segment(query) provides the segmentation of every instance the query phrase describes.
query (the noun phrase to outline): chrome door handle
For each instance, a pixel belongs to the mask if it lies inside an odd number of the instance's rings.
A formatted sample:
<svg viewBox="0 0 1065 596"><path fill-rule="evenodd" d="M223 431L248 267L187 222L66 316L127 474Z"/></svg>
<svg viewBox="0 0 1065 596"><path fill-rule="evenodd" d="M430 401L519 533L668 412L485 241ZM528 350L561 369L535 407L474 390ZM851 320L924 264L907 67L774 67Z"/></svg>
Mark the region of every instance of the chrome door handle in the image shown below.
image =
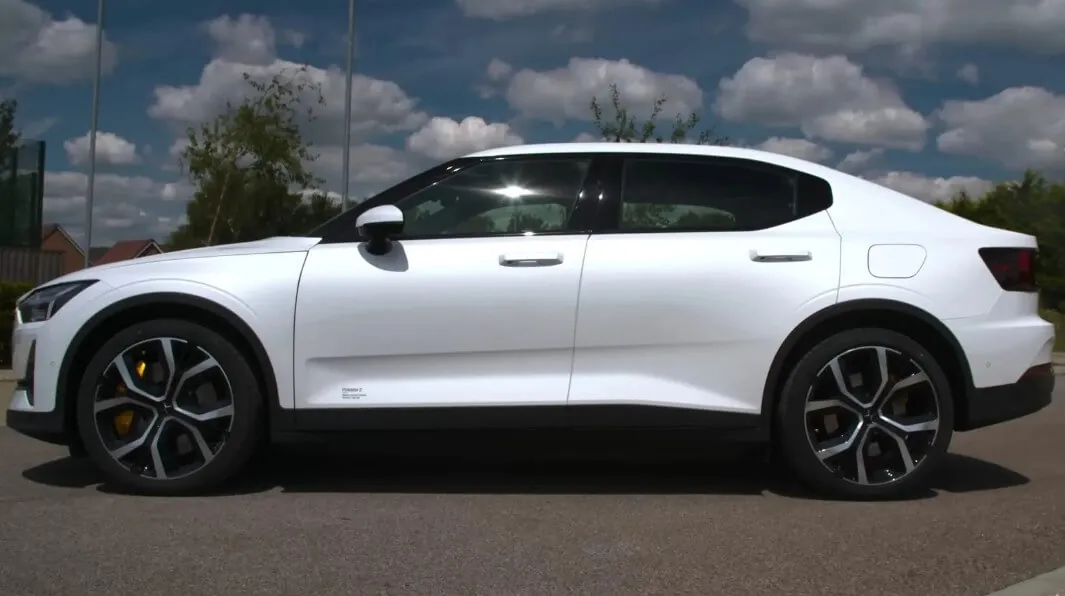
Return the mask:
<svg viewBox="0 0 1065 596"><path fill-rule="evenodd" d="M765 263L794 262L808 261L812 260L812 255L809 251L797 253L761 253L758 251L753 250L749 252L751 260L755 262Z"/></svg>
<svg viewBox="0 0 1065 596"><path fill-rule="evenodd" d="M499 256L499 265L509 267L530 267L551 266L563 263L563 254L557 253L524 253L504 254Z"/></svg>

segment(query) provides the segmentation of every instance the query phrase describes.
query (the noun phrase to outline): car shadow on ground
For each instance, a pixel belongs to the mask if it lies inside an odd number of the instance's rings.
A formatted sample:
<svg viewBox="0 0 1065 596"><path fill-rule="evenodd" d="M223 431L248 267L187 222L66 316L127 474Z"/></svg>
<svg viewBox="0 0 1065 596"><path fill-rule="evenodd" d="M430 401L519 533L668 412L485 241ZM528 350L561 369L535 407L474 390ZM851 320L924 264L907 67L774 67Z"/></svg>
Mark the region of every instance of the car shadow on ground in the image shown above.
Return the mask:
<svg viewBox="0 0 1065 596"><path fill-rule="evenodd" d="M776 495L794 498L824 499L803 489L778 467L766 460L764 450L735 444L720 445L633 435L604 437L516 437L472 438L467 435L459 439L451 438L392 442L385 444L305 444L273 447L253 461L246 473L219 492L218 496L262 493L277 490L295 493L578 494L695 494ZM931 483L932 489L908 498L917 499L931 498L942 492L961 493L999 489L1028 484L1029 478L992 462L952 453ZM23 476L34 483L59 487L93 487L105 493L124 494L122 490L108 484L89 462L66 457L24 470Z"/></svg>

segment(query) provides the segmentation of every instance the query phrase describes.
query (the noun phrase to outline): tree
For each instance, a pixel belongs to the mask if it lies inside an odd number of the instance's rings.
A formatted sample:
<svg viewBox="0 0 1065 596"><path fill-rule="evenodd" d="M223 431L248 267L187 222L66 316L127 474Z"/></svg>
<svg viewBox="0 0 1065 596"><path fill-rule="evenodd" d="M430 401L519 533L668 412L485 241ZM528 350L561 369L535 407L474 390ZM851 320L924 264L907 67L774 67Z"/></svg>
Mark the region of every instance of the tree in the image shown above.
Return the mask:
<svg viewBox="0 0 1065 596"><path fill-rule="evenodd" d="M650 142L689 143L708 145L729 145L732 141L726 136L718 136L715 126L710 126L698 132L694 140L689 141L688 136L693 133L701 122L701 116L694 111L686 117L679 113L675 117L672 130L667 140L658 133L658 120L668 99L662 94L653 103L650 117L639 125L637 119L621 101L619 89L616 84L610 84L612 120L605 117L603 108L594 96L591 100L590 105L594 120L594 124L603 138L611 142Z"/></svg>
<svg viewBox="0 0 1065 596"><path fill-rule="evenodd" d="M0 102L0 160L6 161L11 154L15 149L21 140L21 136L19 132L15 127L15 117L17 109L17 101L13 99L7 99Z"/></svg>
<svg viewBox="0 0 1065 596"><path fill-rule="evenodd" d="M245 72L244 79L254 92L236 106L229 103L226 111L209 122L187 130L188 143L181 155L181 165L197 189L186 210L188 221L171 235L167 248L177 249L254 240L272 236L305 233L340 212L340 206L323 194L304 195L305 190L322 182L309 171L309 166L317 157L301 134L300 122L314 120L314 106L304 106L305 97L312 97L316 105L324 105L320 85L306 82L303 68L290 77L283 71L265 82L255 80Z"/></svg>

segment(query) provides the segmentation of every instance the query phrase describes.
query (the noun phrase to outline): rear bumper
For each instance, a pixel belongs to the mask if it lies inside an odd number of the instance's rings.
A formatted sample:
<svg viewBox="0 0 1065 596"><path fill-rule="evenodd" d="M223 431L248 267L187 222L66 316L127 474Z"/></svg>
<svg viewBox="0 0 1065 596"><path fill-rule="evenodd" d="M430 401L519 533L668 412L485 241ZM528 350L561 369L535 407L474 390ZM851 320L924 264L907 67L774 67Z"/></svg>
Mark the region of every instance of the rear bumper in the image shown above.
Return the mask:
<svg viewBox="0 0 1065 596"><path fill-rule="evenodd" d="M967 403L959 414L955 427L959 431L967 431L985 427L1016 419L1037 412L1050 404L1055 383L1055 375L1051 362L1029 368L1016 383L1005 385L971 389Z"/></svg>

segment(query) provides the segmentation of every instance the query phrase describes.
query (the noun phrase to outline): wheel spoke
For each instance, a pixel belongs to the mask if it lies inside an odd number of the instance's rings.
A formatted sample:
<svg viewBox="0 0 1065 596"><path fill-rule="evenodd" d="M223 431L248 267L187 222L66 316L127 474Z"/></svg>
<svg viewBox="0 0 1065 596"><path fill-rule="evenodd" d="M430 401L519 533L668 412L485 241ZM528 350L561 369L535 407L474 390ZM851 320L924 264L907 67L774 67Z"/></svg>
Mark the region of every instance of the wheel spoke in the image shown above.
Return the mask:
<svg viewBox="0 0 1065 596"><path fill-rule="evenodd" d="M204 460L204 466L213 459L215 454L208 445L201 432L194 426L179 418L171 418L172 421L184 427L196 444Z"/></svg>
<svg viewBox="0 0 1065 596"><path fill-rule="evenodd" d="M232 416L234 411L233 406L229 404L222 405L214 409L199 413L190 411L175 404L174 410L183 416L191 419L196 422L206 422Z"/></svg>
<svg viewBox="0 0 1065 596"><path fill-rule="evenodd" d="M897 445L902 462L906 473L912 472L917 467L905 438L890 428L881 425L877 428L894 440Z"/></svg>
<svg viewBox="0 0 1065 596"><path fill-rule="evenodd" d="M112 360L112 364L118 372L124 385L126 390L153 403L162 402L165 398L165 394L161 396L151 395L136 385L133 377L125 361L125 353L119 355Z"/></svg>
<svg viewBox="0 0 1065 596"><path fill-rule="evenodd" d="M872 403L876 403L884 393L890 379L890 374L888 364L888 358L887 349L878 346L875 350L877 355L878 371L880 378L880 384L873 396Z"/></svg>
<svg viewBox="0 0 1065 596"><path fill-rule="evenodd" d="M852 449L859 440L861 440L865 433L865 425L863 421L859 421L852 432L844 439L838 441L831 446L826 448L817 450L817 457L823 461L838 455Z"/></svg>
<svg viewBox="0 0 1065 596"><path fill-rule="evenodd" d="M160 341L168 374L163 393L164 396L168 395L177 373L175 359L173 349L173 339L169 338L162 338Z"/></svg>
<svg viewBox="0 0 1065 596"><path fill-rule="evenodd" d="M93 405L94 409L94 413L98 414L124 405L143 408L145 407L143 403L127 396L122 396L96 401Z"/></svg>
<svg viewBox="0 0 1065 596"><path fill-rule="evenodd" d="M879 419L882 424L890 427L891 432L900 432L906 435L921 432L929 432L938 430L939 424L938 416L931 414L925 416L913 417L909 417L914 422L904 423L881 413Z"/></svg>
<svg viewBox="0 0 1065 596"><path fill-rule="evenodd" d="M885 399L890 399L896 393L901 390L906 389L921 384L930 382L929 378L925 372L921 371L902 379L898 382L894 384Z"/></svg>
<svg viewBox="0 0 1065 596"><path fill-rule="evenodd" d="M855 459L857 482L862 485L867 485L869 482L865 459L865 451L866 443L869 437L869 428L865 427L861 437L856 446L855 450Z"/></svg>
<svg viewBox="0 0 1065 596"><path fill-rule="evenodd" d="M180 395L181 390L188 381L195 376L219 366L216 360L212 357L208 355L206 359L195 365L184 370L181 376L173 390L170 394L176 398Z"/></svg>
<svg viewBox="0 0 1065 596"><path fill-rule="evenodd" d="M159 447L159 441L162 435L162 431L166 424L173 419L164 417L160 422L152 440L150 444L150 453L155 474L157 479L166 479L167 477Z"/></svg>
<svg viewBox="0 0 1065 596"><path fill-rule="evenodd" d="M113 450L109 450L110 455L116 460L120 460L127 456L134 451L140 448L147 442L153 439L155 435L158 431L158 427L162 425L158 423L158 416L153 414L153 418L143 433L138 437Z"/></svg>
<svg viewBox="0 0 1065 596"><path fill-rule="evenodd" d="M859 408L863 409L868 406L853 395L847 385L840 361L840 356L830 362L829 366L838 389L841 395L849 400Z"/></svg>

